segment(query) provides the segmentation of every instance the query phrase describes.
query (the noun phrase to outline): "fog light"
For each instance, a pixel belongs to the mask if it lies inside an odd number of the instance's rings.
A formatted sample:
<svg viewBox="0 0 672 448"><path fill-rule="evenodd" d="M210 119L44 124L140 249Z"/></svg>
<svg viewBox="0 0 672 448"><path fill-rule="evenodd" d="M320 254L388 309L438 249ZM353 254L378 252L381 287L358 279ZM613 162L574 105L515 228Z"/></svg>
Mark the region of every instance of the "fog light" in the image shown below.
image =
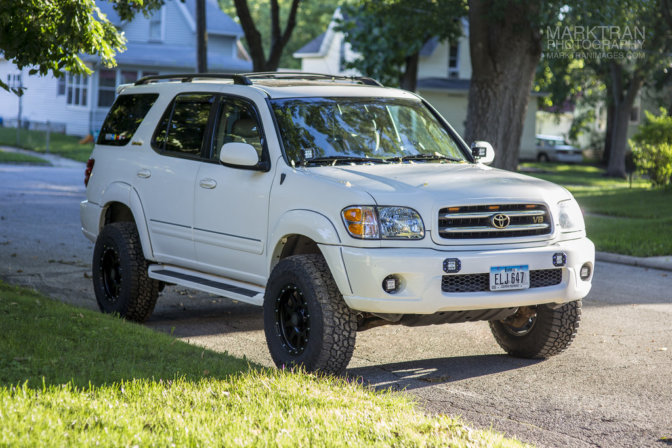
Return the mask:
<svg viewBox="0 0 672 448"><path fill-rule="evenodd" d="M461 269L461 263L459 259L455 258L448 258L450 259L445 259L443 263L443 270L447 273L456 273L460 271Z"/></svg>
<svg viewBox="0 0 672 448"><path fill-rule="evenodd" d="M580 269L580 277L582 280L587 281L591 276L592 272L592 268L590 263L585 263Z"/></svg>
<svg viewBox="0 0 672 448"><path fill-rule="evenodd" d="M395 275L388 275L383 281L382 285L383 289L386 293L393 294L397 292L400 288L400 279Z"/></svg>
<svg viewBox="0 0 672 448"><path fill-rule="evenodd" d="M557 253L553 255L553 265L557 267L560 267L565 266L567 259L566 254L562 253Z"/></svg>

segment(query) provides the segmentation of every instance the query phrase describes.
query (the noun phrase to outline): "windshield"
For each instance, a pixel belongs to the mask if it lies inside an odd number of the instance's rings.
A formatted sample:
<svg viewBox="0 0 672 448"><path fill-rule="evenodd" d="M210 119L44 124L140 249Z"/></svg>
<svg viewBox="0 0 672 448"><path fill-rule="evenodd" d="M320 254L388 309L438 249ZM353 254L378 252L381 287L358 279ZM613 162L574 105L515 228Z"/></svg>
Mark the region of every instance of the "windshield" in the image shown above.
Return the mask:
<svg viewBox="0 0 672 448"><path fill-rule="evenodd" d="M389 98L292 98L271 100L288 160L291 164L348 163L357 162L378 163L412 161L446 163L468 161L460 148L460 144L424 105L420 100Z"/></svg>

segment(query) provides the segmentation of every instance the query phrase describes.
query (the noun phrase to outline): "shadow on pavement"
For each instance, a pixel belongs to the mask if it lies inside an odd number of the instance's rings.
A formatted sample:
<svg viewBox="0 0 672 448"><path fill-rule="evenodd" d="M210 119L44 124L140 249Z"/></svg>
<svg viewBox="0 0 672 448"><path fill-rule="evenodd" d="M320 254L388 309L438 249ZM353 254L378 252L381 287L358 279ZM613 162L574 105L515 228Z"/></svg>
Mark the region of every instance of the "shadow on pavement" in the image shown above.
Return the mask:
<svg viewBox="0 0 672 448"><path fill-rule="evenodd" d="M531 366L543 361L515 358L505 355L488 354L487 355L462 356L446 358L438 358L392 363L368 367L356 368L347 370L347 376L366 377L369 383L380 389L402 389L409 390L426 387L433 384L447 383L510 371Z"/></svg>

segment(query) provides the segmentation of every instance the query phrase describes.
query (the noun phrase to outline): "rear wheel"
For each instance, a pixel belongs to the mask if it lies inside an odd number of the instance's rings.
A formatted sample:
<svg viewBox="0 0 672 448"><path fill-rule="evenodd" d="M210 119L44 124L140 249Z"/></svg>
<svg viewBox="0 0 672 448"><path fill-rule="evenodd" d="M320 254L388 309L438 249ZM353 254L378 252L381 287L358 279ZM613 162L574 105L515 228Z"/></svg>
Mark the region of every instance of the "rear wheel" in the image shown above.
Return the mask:
<svg viewBox="0 0 672 448"><path fill-rule="evenodd" d="M299 365L309 371L319 371L331 374L339 374L344 370L352 356L355 344L357 324L355 313L345 304L323 257L318 254L292 256L281 260L272 271L267 285L264 302L264 328L270 353L276 365L281 369Z"/></svg>
<svg viewBox="0 0 672 448"><path fill-rule="evenodd" d="M159 282L148 277L148 264L144 257L139 237L134 222L117 222L105 226L99 234L95 244L93 260L93 285L99 307L104 313L116 313L129 320L143 322L151 315L158 297L159 287Z"/></svg>
<svg viewBox="0 0 672 448"><path fill-rule="evenodd" d="M540 162L544 163L549 162L549 158L547 154L543 153L542 153L537 156L538 163L539 162Z"/></svg>
<svg viewBox="0 0 672 448"><path fill-rule="evenodd" d="M546 358L562 352L568 348L575 336L579 326L581 314L581 300L567 303L559 307L553 307L546 305L539 305L535 307L521 307L515 314L504 320L498 321L490 321L491 330L496 340L501 347L512 356L527 358Z"/></svg>

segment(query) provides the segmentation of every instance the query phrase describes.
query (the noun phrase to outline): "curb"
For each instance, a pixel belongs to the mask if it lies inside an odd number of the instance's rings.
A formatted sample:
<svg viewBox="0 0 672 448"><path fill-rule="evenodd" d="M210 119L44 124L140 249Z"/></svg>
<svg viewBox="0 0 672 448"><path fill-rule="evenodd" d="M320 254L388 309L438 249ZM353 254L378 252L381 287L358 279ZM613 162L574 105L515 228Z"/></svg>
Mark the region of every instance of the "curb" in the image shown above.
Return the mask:
<svg viewBox="0 0 672 448"><path fill-rule="evenodd" d="M663 270L668 271L672 271L672 256L650 257L643 258L604 252L596 252L596 260L601 261L620 264Z"/></svg>

